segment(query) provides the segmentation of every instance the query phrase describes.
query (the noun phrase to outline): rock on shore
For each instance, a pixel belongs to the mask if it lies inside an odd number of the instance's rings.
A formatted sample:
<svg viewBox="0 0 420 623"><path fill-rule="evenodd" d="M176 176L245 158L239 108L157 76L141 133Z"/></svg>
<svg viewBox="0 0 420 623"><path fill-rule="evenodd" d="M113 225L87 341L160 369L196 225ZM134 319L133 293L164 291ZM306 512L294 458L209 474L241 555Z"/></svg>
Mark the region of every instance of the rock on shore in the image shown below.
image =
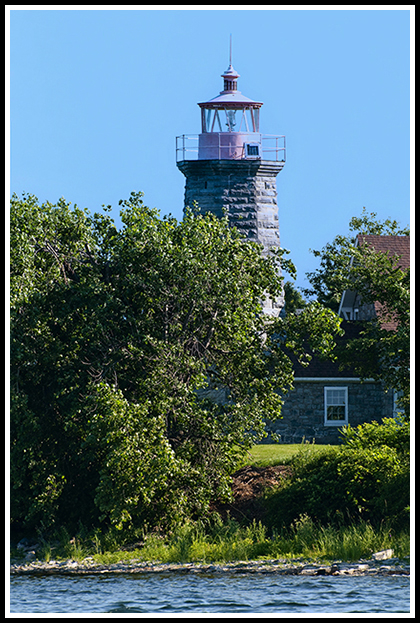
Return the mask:
<svg viewBox="0 0 420 623"><path fill-rule="evenodd" d="M43 575L47 574L62 575L118 574L137 573L171 573L175 572L212 574L219 573L229 573L242 574L257 573L287 575L318 576L349 576L362 575L375 576L410 575L409 561L389 557L386 559L382 558L367 560L361 560L356 563L347 563L339 561L328 564L309 563L298 560L287 561L282 559L253 561L239 561L221 564L201 563L176 563L142 562L134 559L128 562L104 565L95 562L93 558L89 557L80 562L72 560L43 562L39 561L29 561L22 563L12 564L10 570L12 575Z"/></svg>

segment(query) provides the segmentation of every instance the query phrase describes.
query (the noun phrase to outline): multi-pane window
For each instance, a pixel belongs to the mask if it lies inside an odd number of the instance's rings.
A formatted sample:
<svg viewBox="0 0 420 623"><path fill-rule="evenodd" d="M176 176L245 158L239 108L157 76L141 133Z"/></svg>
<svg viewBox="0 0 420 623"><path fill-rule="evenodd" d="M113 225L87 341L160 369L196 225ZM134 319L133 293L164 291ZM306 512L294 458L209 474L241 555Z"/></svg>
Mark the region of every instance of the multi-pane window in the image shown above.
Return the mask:
<svg viewBox="0 0 420 623"><path fill-rule="evenodd" d="M343 425L348 423L348 387L324 387L324 400L325 410L324 425Z"/></svg>

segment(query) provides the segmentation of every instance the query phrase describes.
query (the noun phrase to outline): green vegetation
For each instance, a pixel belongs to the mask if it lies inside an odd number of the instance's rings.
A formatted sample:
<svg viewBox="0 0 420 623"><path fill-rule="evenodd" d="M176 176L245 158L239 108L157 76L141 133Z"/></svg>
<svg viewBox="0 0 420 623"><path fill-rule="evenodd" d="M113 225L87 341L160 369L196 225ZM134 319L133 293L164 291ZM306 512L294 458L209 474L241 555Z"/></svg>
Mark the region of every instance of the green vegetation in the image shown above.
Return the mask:
<svg viewBox="0 0 420 623"><path fill-rule="evenodd" d="M409 446L409 423L384 420L383 424L373 423L345 430L343 446L317 446L311 443L288 446L274 445L276 449L288 451L278 453L276 463L280 461L293 467L293 475L277 488L266 491L264 501L267 511L264 521L241 524L231 518L224 522L215 511L200 520L179 522L172 530L146 527L120 531L113 527L88 533L82 526L73 539L64 528L55 535L56 541L44 542L39 554L40 559L73 559L79 561L90 555L99 564L133 561L162 562L223 562L239 560L266 559L356 560L370 557L373 552L392 548L397 557L404 558L410 555L409 518L409 479L408 468ZM253 447L254 464L265 464L265 451L269 446L259 445ZM364 504L355 506L356 493Z"/></svg>
<svg viewBox="0 0 420 623"><path fill-rule="evenodd" d="M305 449L307 453L322 451L330 447L329 445L315 444L305 442L300 444L259 444L252 447L248 454L246 463L262 467L273 466L290 462L295 455Z"/></svg>
<svg viewBox="0 0 420 623"><path fill-rule="evenodd" d="M349 233L346 235L338 234L331 243L327 243L322 250L311 250L314 256L319 258L320 266L315 271L305 274L311 287L303 289L303 294L309 297L315 296L319 302L337 312L338 310L342 294L353 277L358 277L356 271L349 272L350 265L353 257L358 251L355 245L357 235L390 235L397 236L410 235L409 227L401 227L397 221L389 219L382 221L377 220L377 214L373 212L369 213L363 208L361 216L351 218L349 225ZM370 282L365 273L364 278L366 283ZM358 278L358 285L363 285Z"/></svg>
<svg viewBox="0 0 420 623"><path fill-rule="evenodd" d="M330 527L316 526L308 516L303 515L287 530L269 535L266 527L260 522L253 522L250 526L242 527L234 521L229 521L224 524L218 523L210 529L198 523L180 526L170 537L163 539L158 536L150 535L141 549L125 553L117 552L94 556L97 561L107 564L119 560L135 558L146 561L177 562L223 562L239 560L290 558L358 560L363 557L370 557L373 552L391 547L399 557L409 556L409 539L406 531L395 536L386 529L374 530L371 525L363 522L356 526L343 527L337 530Z"/></svg>
<svg viewBox="0 0 420 623"><path fill-rule="evenodd" d="M284 281L284 292L286 308L288 313L293 313L304 308L308 303L303 297L300 291L294 287L293 283L289 281Z"/></svg>
<svg viewBox="0 0 420 623"><path fill-rule="evenodd" d="M308 515L301 515L289 529L271 534L261 522L254 522L248 526L241 526L231 519L223 523L218 516L211 520L182 523L168 534L155 531L141 535L142 539L135 547L124 549L111 539L109 534L102 539L80 538L65 541L53 547L46 545L39 553L39 559L47 561L72 559L80 562L89 555L95 562L106 565L132 561L169 563L178 562L210 562L221 563L242 560L304 559L330 561L336 560L355 561L361 558L370 558L373 552L391 548L397 557L404 558L410 555L410 542L408 530L396 532L384 526L374 530L368 522L336 528L316 525ZM14 556L18 556L18 551L13 551Z"/></svg>
<svg viewBox="0 0 420 623"><path fill-rule="evenodd" d="M332 350L340 322L334 313L313 302L298 316L268 321L262 312L262 300L280 295L283 280L278 273L279 262L292 276L296 270L280 250L265 258L259 244L244 241L227 220L188 212L181 223L171 216L160 219L157 212L144 206L140 193L132 193L128 201L121 201L122 228L118 231L107 209L93 216L61 199L56 205L40 204L34 196L12 197L10 222L11 304L11 512L13 529L51 532L62 526L75 533L80 522L89 529L112 527L128 531L145 525L166 525L168 529L185 520L205 516L212 500L230 497L230 474L249 448L264 437L266 420L280 418L283 397L293 383L292 365L284 346L303 356L303 337L308 337L314 351L328 355Z"/></svg>
<svg viewBox="0 0 420 623"><path fill-rule="evenodd" d="M409 422L387 418L380 424L374 422L343 429L344 444L314 453L304 446L301 452L295 455L290 462L293 472L292 478L286 480L277 488L267 492L266 500L267 514L265 521L272 530L288 526L303 514L308 516L319 525L340 527L366 521L376 528L386 525L398 530L409 526L410 483Z"/></svg>
<svg viewBox="0 0 420 623"><path fill-rule="evenodd" d="M306 296L316 296L319 303L335 311L338 309L342 294L346 289L358 292L363 305L380 304L381 323L377 320L364 323L359 337L347 341L344 347L336 350L336 355L343 368L349 365L362 379L371 378L381 380L387 389L399 392L400 408L409 416L410 396L410 268L402 269L398 264L399 258L377 250L366 244L356 245L356 235L377 235L408 236L410 232L408 227L401 229L397 221L389 219L378 221L375 213L368 213L364 207L361 217L354 217L350 220L348 236L338 235L320 251L313 251L314 256L320 258L320 267L306 276L312 288L302 289ZM388 322L396 323L396 329L390 332L382 325Z"/></svg>
<svg viewBox="0 0 420 623"><path fill-rule="evenodd" d="M71 557L81 561L88 553L101 561L128 556L145 560L195 560L218 561L257 558L297 557L356 559L388 546L404 557L409 551L409 422L391 420L344 429L343 445L322 447L307 442L296 446L257 444L264 438L266 421L281 417L282 397L293 385L292 363L286 353L293 352L305 363L307 350L331 357L340 322L333 311L316 302L305 304L300 313L266 321L261 302L266 295L275 298L281 292L282 278L277 275L279 262L293 276L294 268L281 252L263 258L259 244L244 242L227 220L188 212L181 223L145 207L138 192L122 203L120 232L106 212L92 215L63 201L39 205L36 197L11 198L11 418L11 520L14 533L38 535L44 558ZM231 474L243 463L267 464L288 463L292 474L263 496L264 521L241 525L231 519L224 523L210 505L231 499ZM397 341L388 342L377 332L391 376L398 361L403 385L406 379L404 328ZM391 266L395 278L394 303L400 296L402 320L409 292L399 295L404 277ZM138 549L124 553L124 547L140 542ZM379 262L377 274L391 267Z"/></svg>

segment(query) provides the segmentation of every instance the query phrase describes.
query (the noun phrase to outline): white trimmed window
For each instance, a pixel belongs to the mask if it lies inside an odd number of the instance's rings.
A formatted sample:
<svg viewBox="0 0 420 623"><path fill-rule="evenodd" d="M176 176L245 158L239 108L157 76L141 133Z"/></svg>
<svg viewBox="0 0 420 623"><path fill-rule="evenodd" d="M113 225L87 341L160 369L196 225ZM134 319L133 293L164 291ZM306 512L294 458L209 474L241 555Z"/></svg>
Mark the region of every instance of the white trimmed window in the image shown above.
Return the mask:
<svg viewBox="0 0 420 623"><path fill-rule="evenodd" d="M324 425L331 426L340 426L348 424L348 387L324 387Z"/></svg>

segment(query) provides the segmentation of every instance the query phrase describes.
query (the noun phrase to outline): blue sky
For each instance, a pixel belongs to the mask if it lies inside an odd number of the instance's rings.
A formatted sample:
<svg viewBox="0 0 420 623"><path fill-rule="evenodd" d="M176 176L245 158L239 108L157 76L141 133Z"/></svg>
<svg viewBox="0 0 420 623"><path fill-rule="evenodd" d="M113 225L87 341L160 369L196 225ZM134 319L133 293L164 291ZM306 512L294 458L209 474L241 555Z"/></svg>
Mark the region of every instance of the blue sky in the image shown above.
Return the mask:
<svg viewBox="0 0 420 623"><path fill-rule="evenodd" d="M302 10L278 8L225 10L221 7L174 9L153 5L146 11L141 4L136 10L78 10L50 10L10 10L10 193L32 193L42 201L55 202L61 197L91 211L99 211L102 204L111 204L118 223L119 202L134 190L144 192L145 204L182 219L184 178L175 165L175 136L200 132L200 111L197 103L217 96L222 89L222 74L229 64L229 35L233 37L233 66L239 73L238 87L247 97L264 102L261 112L261 132L287 135L287 162L277 179L281 245L289 250L298 270L297 286L307 285L305 274L319 265L308 249L320 249L337 234L347 234L350 217L360 215L364 206L382 219L393 218L406 226L410 221L410 6L391 10Z"/></svg>

